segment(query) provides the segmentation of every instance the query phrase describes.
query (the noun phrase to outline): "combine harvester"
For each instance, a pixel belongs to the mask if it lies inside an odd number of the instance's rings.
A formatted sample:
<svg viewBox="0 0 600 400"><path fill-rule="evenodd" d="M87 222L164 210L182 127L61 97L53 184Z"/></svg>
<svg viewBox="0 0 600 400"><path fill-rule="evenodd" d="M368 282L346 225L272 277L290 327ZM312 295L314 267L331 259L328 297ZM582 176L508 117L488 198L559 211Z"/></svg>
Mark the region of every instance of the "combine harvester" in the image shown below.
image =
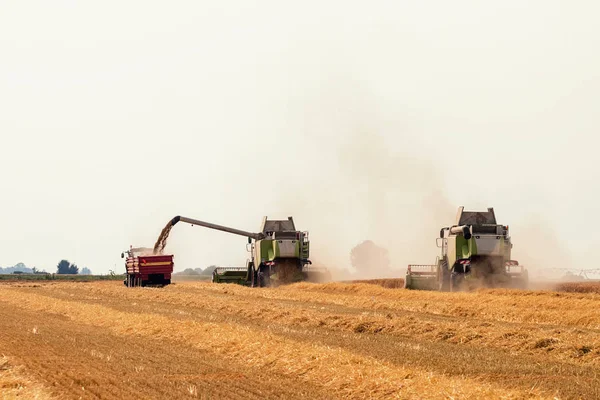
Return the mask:
<svg viewBox="0 0 600 400"><path fill-rule="evenodd" d="M437 244L441 250L441 254L433 265L409 265L407 270L404 288L413 289L447 291L458 291L475 287L509 287L526 289L528 285L528 271L516 261L511 259L511 250L513 246L507 226L497 224L493 208L488 208L486 212L477 212L467 211L461 206L458 210L455 225L441 229Z"/></svg>
<svg viewBox="0 0 600 400"><path fill-rule="evenodd" d="M142 287L149 286L162 287L171 283L171 275L173 271L174 264L173 259L173 255L154 255L152 249L144 248L132 248L130 245L130 249L120 254L121 258L125 258L125 254L127 254L125 265L126 267L126 277L124 284L128 287Z"/></svg>
<svg viewBox="0 0 600 400"><path fill-rule="evenodd" d="M212 281L219 283L235 283L255 287L264 287L276 284L326 279L328 272L310 268L311 262L309 258L309 244L308 232L297 231L292 216L285 220L270 220L264 216L259 233L254 233L176 215L170 222L171 227L181 222L204 227L246 237L248 239L247 246L247 251L251 253L251 258L246 261L246 266L242 268L236 267L217 267L213 273ZM171 229L167 224L166 233Z"/></svg>

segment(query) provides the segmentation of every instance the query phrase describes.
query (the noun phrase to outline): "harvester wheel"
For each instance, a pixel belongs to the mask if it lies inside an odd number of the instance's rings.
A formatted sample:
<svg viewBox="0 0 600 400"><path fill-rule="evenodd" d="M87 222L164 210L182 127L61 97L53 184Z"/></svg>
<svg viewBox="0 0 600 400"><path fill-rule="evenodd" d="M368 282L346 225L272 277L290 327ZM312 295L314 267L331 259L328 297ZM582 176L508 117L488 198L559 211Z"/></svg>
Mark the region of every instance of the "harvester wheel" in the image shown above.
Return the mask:
<svg viewBox="0 0 600 400"><path fill-rule="evenodd" d="M451 275L447 265L447 262L444 260L438 264L439 272L438 277L439 275L439 282L438 289L441 291L450 291L451 289Z"/></svg>
<svg viewBox="0 0 600 400"><path fill-rule="evenodd" d="M257 280L257 275L256 271L253 270L255 269L252 269L250 283L252 284L249 286L254 287L256 287L258 283Z"/></svg>
<svg viewBox="0 0 600 400"><path fill-rule="evenodd" d="M404 289L412 289L412 280L411 276L407 273L405 277L404 284Z"/></svg>
<svg viewBox="0 0 600 400"><path fill-rule="evenodd" d="M246 284L249 283L252 288L254 284L254 271L253 262L249 261L247 261L247 269Z"/></svg>
<svg viewBox="0 0 600 400"><path fill-rule="evenodd" d="M267 266L261 265L258 270L257 276L258 278L258 286L261 287L265 287L270 286L270 282L269 269Z"/></svg>
<svg viewBox="0 0 600 400"><path fill-rule="evenodd" d="M450 285L450 291L452 292L456 292L464 290L465 276L463 273L457 273L451 276Z"/></svg>

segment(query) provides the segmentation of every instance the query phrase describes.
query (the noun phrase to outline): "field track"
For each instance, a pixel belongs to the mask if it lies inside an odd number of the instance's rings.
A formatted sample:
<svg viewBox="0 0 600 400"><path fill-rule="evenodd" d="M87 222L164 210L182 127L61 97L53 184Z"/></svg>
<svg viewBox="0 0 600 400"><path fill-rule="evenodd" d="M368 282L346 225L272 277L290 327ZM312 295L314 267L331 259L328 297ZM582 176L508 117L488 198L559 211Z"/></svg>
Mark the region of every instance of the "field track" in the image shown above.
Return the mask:
<svg viewBox="0 0 600 400"><path fill-rule="evenodd" d="M439 293L389 289L370 284L300 284L274 289L259 289L199 282L177 283L161 289L143 288L128 289L118 282L13 282L0 285L0 398L205 399L230 399L436 398L461 399L468 398L600 398L600 294L541 291L484 290L473 293Z"/></svg>

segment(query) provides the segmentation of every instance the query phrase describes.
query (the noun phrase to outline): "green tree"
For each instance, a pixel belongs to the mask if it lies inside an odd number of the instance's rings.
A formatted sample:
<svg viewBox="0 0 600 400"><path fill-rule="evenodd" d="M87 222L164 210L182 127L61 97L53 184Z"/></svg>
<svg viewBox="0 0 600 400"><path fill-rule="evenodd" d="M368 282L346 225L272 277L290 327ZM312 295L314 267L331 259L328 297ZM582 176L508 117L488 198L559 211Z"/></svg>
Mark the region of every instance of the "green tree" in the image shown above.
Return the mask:
<svg viewBox="0 0 600 400"><path fill-rule="evenodd" d="M202 271L202 275L212 275L213 271L217 268L216 267L215 265L211 265Z"/></svg>
<svg viewBox="0 0 600 400"><path fill-rule="evenodd" d="M193 269L189 268L188 268L183 271L182 275L198 275L198 272Z"/></svg>
<svg viewBox="0 0 600 400"><path fill-rule="evenodd" d="M79 269L75 264L71 264L68 260L62 260L58 263L57 268L57 274L78 274L79 270Z"/></svg>

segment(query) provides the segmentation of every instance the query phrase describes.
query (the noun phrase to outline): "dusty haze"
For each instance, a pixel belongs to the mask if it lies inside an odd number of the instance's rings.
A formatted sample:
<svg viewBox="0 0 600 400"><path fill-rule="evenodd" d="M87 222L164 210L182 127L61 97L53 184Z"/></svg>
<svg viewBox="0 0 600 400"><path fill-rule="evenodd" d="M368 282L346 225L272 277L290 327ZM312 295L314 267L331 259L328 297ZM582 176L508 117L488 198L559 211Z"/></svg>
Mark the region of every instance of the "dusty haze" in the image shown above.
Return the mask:
<svg viewBox="0 0 600 400"><path fill-rule="evenodd" d="M438 229L452 222L458 205L473 209L494 206L500 223L509 224L515 244L514 257L529 266L588 266L600 237L596 207L600 184L595 152L599 145L600 34L596 20L600 7L597 2L508 1L497 4L472 1L379 2L375 4L347 2L235 2L156 4L137 1L109 1L98 3L24 1L0 4L0 130L4 145L0 165L3 193L0 203L0 267L22 262L51 272L62 257L100 274L123 266L119 253L130 245L152 247L165 223L177 214L248 230L258 230L262 216L295 218L298 228L311 231L312 257L325 264L348 268L350 248L368 238L389 249L394 267L435 261ZM211 265L245 265L245 238L179 224L171 233L166 250L176 254L177 270Z"/></svg>

